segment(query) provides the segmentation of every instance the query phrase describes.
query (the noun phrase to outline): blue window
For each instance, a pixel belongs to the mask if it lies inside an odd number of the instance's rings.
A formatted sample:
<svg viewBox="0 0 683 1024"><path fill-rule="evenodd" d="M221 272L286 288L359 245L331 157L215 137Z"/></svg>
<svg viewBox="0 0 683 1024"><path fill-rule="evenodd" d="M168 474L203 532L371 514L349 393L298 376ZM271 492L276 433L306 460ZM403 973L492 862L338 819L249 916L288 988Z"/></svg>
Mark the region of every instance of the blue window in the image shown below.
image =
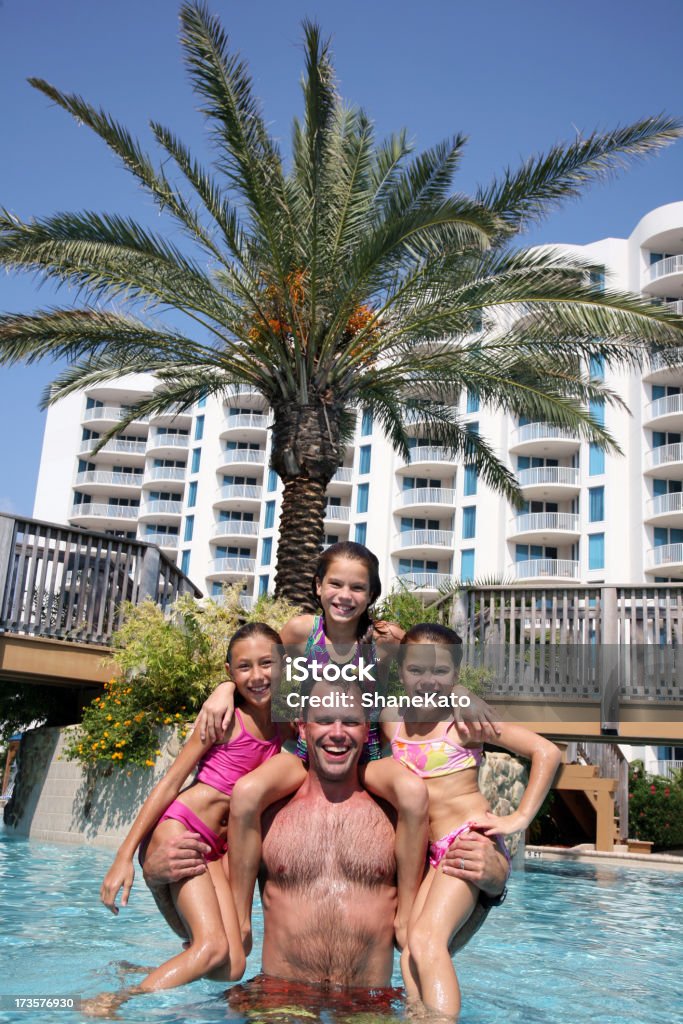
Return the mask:
<svg viewBox="0 0 683 1024"><path fill-rule="evenodd" d="M206 402L207 398L206 394L202 394L197 403L197 407L199 408L203 408L206 406Z"/></svg>
<svg viewBox="0 0 683 1024"><path fill-rule="evenodd" d="M469 389L467 390L467 402L466 409L467 413L475 413L479 411L480 406L480 402L478 393Z"/></svg>
<svg viewBox="0 0 683 1024"><path fill-rule="evenodd" d="M214 581L211 588L211 596L214 597L221 596L223 589L222 583Z"/></svg>
<svg viewBox="0 0 683 1024"><path fill-rule="evenodd" d="M604 427L605 419L605 407L603 399L590 399L589 408L591 415L597 423Z"/></svg>
<svg viewBox="0 0 683 1024"><path fill-rule="evenodd" d="M258 597L267 594L268 590L269 582L269 575L263 575L259 577L258 590Z"/></svg>
<svg viewBox="0 0 683 1024"><path fill-rule="evenodd" d="M471 506L463 508L462 533L463 539L470 539L475 537L476 527L476 506Z"/></svg>
<svg viewBox="0 0 683 1024"><path fill-rule="evenodd" d="M475 553L474 549L466 549L461 552L461 557L460 578L462 582L471 582L474 578L474 561Z"/></svg>
<svg viewBox="0 0 683 1024"><path fill-rule="evenodd" d="M589 569L592 570L604 569L605 560L604 557L604 533L595 534L589 535Z"/></svg>
<svg viewBox="0 0 683 1024"><path fill-rule="evenodd" d="M361 427L361 436L369 436L373 430L373 416L372 411L366 409L363 411Z"/></svg>
<svg viewBox="0 0 683 1024"><path fill-rule="evenodd" d="M590 284L595 290L603 291L605 283L605 273L604 268L595 268L590 271Z"/></svg>
<svg viewBox="0 0 683 1024"><path fill-rule="evenodd" d="M274 527L275 507L275 501L267 501L265 507L264 524L264 528L268 529Z"/></svg>
<svg viewBox="0 0 683 1024"><path fill-rule="evenodd" d="M189 483L188 493L187 506L191 508L196 506L197 494L197 481L193 481Z"/></svg>
<svg viewBox="0 0 683 1024"><path fill-rule="evenodd" d="M192 453L191 468L191 473L196 473L199 471L201 458L201 448L195 448Z"/></svg>
<svg viewBox="0 0 683 1024"><path fill-rule="evenodd" d="M273 468L270 468L268 473L267 490L269 493L277 489L278 476L276 472Z"/></svg>
<svg viewBox="0 0 683 1024"><path fill-rule="evenodd" d="M194 516L186 516L184 535L184 541L188 542L192 541L193 537L194 521Z"/></svg>
<svg viewBox="0 0 683 1024"><path fill-rule="evenodd" d="M189 571L190 560L191 554L190 550L186 550L182 552L181 561L181 571L186 575L188 575Z"/></svg>
<svg viewBox="0 0 683 1024"><path fill-rule="evenodd" d="M364 545L366 544L367 534L367 523L357 523L355 529L355 542Z"/></svg>
<svg viewBox="0 0 683 1024"><path fill-rule="evenodd" d="M475 495L477 492L477 483L478 473L476 465L467 465L464 469L464 495L467 496Z"/></svg>
<svg viewBox="0 0 683 1024"><path fill-rule="evenodd" d="M196 417L195 425L195 429L194 440L200 440L203 438L204 430L204 423L205 417L203 415Z"/></svg>
<svg viewBox="0 0 683 1024"><path fill-rule="evenodd" d="M359 474L366 474L370 472L371 464L371 445L365 445L360 448L359 469Z"/></svg>
<svg viewBox="0 0 683 1024"><path fill-rule="evenodd" d="M603 521L605 517L604 512L604 487L600 486L601 487L589 488L589 522L595 522Z"/></svg>
<svg viewBox="0 0 683 1024"><path fill-rule="evenodd" d="M357 502L356 509L357 513L364 513L368 511L369 485L368 483L363 483L358 486L357 495Z"/></svg>
<svg viewBox="0 0 683 1024"><path fill-rule="evenodd" d="M589 446L589 476L605 474L605 454L603 449L598 446L595 442L591 442Z"/></svg>
<svg viewBox="0 0 683 1024"><path fill-rule="evenodd" d="M595 379L604 379L604 357L600 355L590 356L589 367L590 376Z"/></svg>
<svg viewBox="0 0 683 1024"><path fill-rule="evenodd" d="M272 537L268 537L263 540L262 546L261 561L261 565L270 565L272 554Z"/></svg>

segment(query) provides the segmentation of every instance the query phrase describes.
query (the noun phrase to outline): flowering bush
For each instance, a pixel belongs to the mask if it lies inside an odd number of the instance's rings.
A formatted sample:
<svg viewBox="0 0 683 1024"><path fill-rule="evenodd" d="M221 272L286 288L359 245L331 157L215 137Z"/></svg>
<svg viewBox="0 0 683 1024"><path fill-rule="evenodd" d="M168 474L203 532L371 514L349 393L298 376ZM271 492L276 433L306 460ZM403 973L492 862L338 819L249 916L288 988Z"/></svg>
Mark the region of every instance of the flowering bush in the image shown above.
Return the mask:
<svg viewBox="0 0 683 1024"><path fill-rule="evenodd" d="M629 767L629 834L634 838L648 841L663 849L683 846L683 785L680 779L667 779L645 773L642 761L634 761Z"/></svg>
<svg viewBox="0 0 683 1024"><path fill-rule="evenodd" d="M112 640L116 671L99 696L85 709L80 727L64 751L64 756L90 766L103 763L112 767L152 767L158 755L158 732L160 727L177 725L182 739L187 733L187 721L193 719L209 693L225 676L226 643L244 621L264 621L278 630L298 610L286 601L262 597L247 614L239 603L240 587L226 587L220 600L198 602L188 594L180 597L167 615L151 600L137 606L127 605L123 624Z"/></svg>

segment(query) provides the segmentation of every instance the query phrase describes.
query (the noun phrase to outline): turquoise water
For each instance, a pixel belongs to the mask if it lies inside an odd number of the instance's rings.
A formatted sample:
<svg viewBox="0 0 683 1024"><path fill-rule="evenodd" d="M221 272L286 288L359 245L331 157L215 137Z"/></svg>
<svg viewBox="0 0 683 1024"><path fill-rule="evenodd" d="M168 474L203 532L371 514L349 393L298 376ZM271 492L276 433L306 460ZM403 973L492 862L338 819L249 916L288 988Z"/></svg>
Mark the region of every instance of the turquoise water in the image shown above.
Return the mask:
<svg viewBox="0 0 683 1024"><path fill-rule="evenodd" d="M462 1024L679 1024L683 1019L683 999L680 980L683 920L683 874L535 862L515 874L505 906L493 911L481 932L458 960L463 996ZM0 996L57 995L83 997L120 987L119 961L154 966L178 951L178 940L167 930L143 884L137 878L129 908L116 919L100 905L97 891L113 854L86 847L68 847L8 838L0 827ZM133 999L119 1011L121 1021L155 1024L213 1024L245 1021L273 1024L296 1019L291 1010L243 1015L225 1005L224 986L200 981L183 989ZM5 1008L0 1011L1 1022L56 1021L68 1024L84 1019L78 1012L16 1011ZM329 1009L311 1011L303 1020L348 1021L349 1015ZM251 955L245 978L258 973L258 955ZM402 1017L401 1004L396 1003L392 1016Z"/></svg>

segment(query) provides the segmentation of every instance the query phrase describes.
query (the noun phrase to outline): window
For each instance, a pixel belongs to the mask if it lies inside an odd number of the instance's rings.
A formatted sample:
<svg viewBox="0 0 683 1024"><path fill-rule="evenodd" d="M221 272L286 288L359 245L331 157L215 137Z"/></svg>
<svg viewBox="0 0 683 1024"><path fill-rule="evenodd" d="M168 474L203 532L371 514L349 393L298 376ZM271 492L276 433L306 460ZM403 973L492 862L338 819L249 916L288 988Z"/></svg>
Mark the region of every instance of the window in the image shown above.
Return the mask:
<svg viewBox="0 0 683 1024"><path fill-rule="evenodd" d="M223 591L223 585L219 582L213 581L211 589L211 597L218 597L222 595Z"/></svg>
<svg viewBox="0 0 683 1024"><path fill-rule="evenodd" d="M363 411L361 427L361 436L368 436L372 434L373 428L373 415L371 411L367 409Z"/></svg>
<svg viewBox="0 0 683 1024"><path fill-rule="evenodd" d="M191 508L196 506L197 494L197 481L193 481L189 483L188 493L187 506Z"/></svg>
<svg viewBox="0 0 683 1024"><path fill-rule="evenodd" d="M604 399L591 399L589 405L590 414L595 420L598 423L603 427L605 423L605 408Z"/></svg>
<svg viewBox="0 0 683 1024"><path fill-rule="evenodd" d="M368 511L369 485L368 483L363 483L358 486L357 495L357 502L356 509L357 513L364 513Z"/></svg>
<svg viewBox="0 0 683 1024"><path fill-rule="evenodd" d="M189 549L182 552L181 561L181 571L186 575L188 575L189 571L191 553Z"/></svg>
<svg viewBox="0 0 683 1024"><path fill-rule="evenodd" d="M355 542L364 545L366 544L367 534L367 523L357 523L355 529Z"/></svg>
<svg viewBox="0 0 683 1024"><path fill-rule="evenodd" d="M604 569L605 565L604 552L604 533L595 534L589 535L589 570L593 570Z"/></svg>
<svg viewBox="0 0 683 1024"><path fill-rule="evenodd" d="M206 402L207 398L206 394L203 394L199 399L197 403L197 407L199 408L203 408L206 406Z"/></svg>
<svg viewBox="0 0 683 1024"><path fill-rule="evenodd" d="M474 578L474 561L475 553L474 549L466 549L461 552L461 557L460 578L462 582L471 582Z"/></svg>
<svg viewBox="0 0 683 1024"><path fill-rule="evenodd" d="M194 519L193 515L186 517L184 535L184 541L191 542L193 538Z"/></svg>
<svg viewBox="0 0 683 1024"><path fill-rule="evenodd" d="M480 402L478 393L469 389L467 390L467 398L466 413L475 413L479 411L480 406Z"/></svg>
<svg viewBox="0 0 683 1024"><path fill-rule="evenodd" d="M264 595L268 593L269 579L269 575L263 575L259 577L258 590L258 595L259 597Z"/></svg>
<svg viewBox="0 0 683 1024"><path fill-rule="evenodd" d="M200 440L203 438L204 430L204 421L205 417L203 415L196 417L195 425L195 429L194 440Z"/></svg>
<svg viewBox="0 0 683 1024"><path fill-rule="evenodd" d="M464 490L463 492L465 496L471 496L477 494L477 480L478 474L476 465L467 465L464 469Z"/></svg>
<svg viewBox="0 0 683 1024"><path fill-rule="evenodd" d="M268 501L265 506L264 525L265 530L274 527L275 507L275 501Z"/></svg>
<svg viewBox="0 0 683 1024"><path fill-rule="evenodd" d="M595 379L604 379L604 357L600 355L595 356L590 356L589 367L590 376Z"/></svg>
<svg viewBox="0 0 683 1024"><path fill-rule="evenodd" d="M278 476L276 472L273 468L270 468L268 473L267 490L269 493L277 489Z"/></svg>
<svg viewBox="0 0 683 1024"><path fill-rule="evenodd" d="M604 487L602 487L589 488L589 521L592 522L604 521Z"/></svg>
<svg viewBox="0 0 683 1024"><path fill-rule="evenodd" d="M268 537L263 540L262 546L261 561L261 565L270 565L272 554L272 537Z"/></svg>
<svg viewBox="0 0 683 1024"><path fill-rule="evenodd" d="M359 470L359 474L367 474L370 472L371 464L371 445L365 445L360 448Z"/></svg>
<svg viewBox="0 0 683 1024"><path fill-rule="evenodd" d="M604 474L605 470L605 455L604 450L599 447L596 442L590 442L589 449L589 474L591 476Z"/></svg>
<svg viewBox="0 0 683 1024"><path fill-rule="evenodd" d="M470 539L475 537L476 527L476 506L471 506L463 508L462 535L463 539Z"/></svg>
<svg viewBox="0 0 683 1024"><path fill-rule="evenodd" d="M191 468L191 473L196 473L199 471L201 458L201 448L195 448L192 453Z"/></svg>
<svg viewBox="0 0 683 1024"><path fill-rule="evenodd" d="M589 276L590 284L595 290L604 291L605 279L605 272L603 267L596 267L591 270Z"/></svg>

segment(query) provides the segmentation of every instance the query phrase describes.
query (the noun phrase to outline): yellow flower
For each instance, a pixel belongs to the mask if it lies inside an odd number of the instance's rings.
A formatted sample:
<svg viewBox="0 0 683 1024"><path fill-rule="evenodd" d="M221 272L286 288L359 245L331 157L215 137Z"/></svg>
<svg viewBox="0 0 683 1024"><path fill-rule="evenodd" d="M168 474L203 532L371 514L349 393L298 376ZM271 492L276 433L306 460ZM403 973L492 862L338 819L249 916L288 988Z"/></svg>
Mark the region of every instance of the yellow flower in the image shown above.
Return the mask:
<svg viewBox="0 0 683 1024"><path fill-rule="evenodd" d="M177 720L181 718L181 715L178 713L176 713L174 717L175 717L176 721Z"/></svg>
<svg viewBox="0 0 683 1024"><path fill-rule="evenodd" d="M108 738L109 736L109 734L106 730L103 734L104 738Z"/></svg>
<svg viewBox="0 0 683 1024"><path fill-rule="evenodd" d="M172 721L173 720L169 717L166 717L164 720L164 724L167 725L171 723Z"/></svg>
<svg viewBox="0 0 683 1024"><path fill-rule="evenodd" d="M107 721L111 721L113 720L113 716L111 715L107 715Z"/></svg>
<svg viewBox="0 0 683 1024"><path fill-rule="evenodd" d="M130 720L125 720L123 724L124 724L124 727L129 727L131 724L131 720L129 719Z"/></svg>
<svg viewBox="0 0 683 1024"><path fill-rule="evenodd" d="M158 748L155 752L157 756L161 755L161 750L159 749Z"/></svg>
<svg viewBox="0 0 683 1024"><path fill-rule="evenodd" d="M152 760L149 759L145 761L145 765L148 766L154 766L155 762Z"/></svg>
<svg viewBox="0 0 683 1024"><path fill-rule="evenodd" d="M119 722L115 722L114 725L115 728L119 728L120 727L120 723Z"/></svg>

